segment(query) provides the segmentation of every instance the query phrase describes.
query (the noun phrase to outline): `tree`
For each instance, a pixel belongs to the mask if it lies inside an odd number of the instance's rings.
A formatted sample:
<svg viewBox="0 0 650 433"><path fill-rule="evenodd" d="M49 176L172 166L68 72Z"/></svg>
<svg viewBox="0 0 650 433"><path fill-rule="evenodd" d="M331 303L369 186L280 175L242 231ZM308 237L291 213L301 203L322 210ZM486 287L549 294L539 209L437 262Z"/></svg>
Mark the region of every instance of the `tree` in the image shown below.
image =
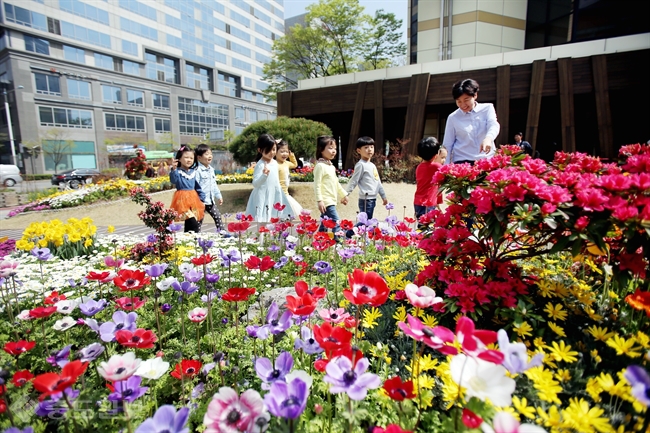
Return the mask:
<svg viewBox="0 0 650 433"><path fill-rule="evenodd" d="M56 128L51 128L46 132L41 140L41 144L42 152L46 159L49 158L53 162L55 175L58 171L59 166L66 156L70 154L74 146L74 141L68 139L68 133L62 129Z"/></svg>
<svg viewBox="0 0 650 433"><path fill-rule="evenodd" d="M255 160L257 153L257 139L261 134L268 133L277 139L281 138L287 141L291 150L299 157L311 158L315 156L317 137L321 135L330 135L331 131L325 124L302 118L289 118L282 116L274 120L260 121L253 124L244 129L244 131L233 140L229 147L234 159L240 164L245 165Z"/></svg>
<svg viewBox="0 0 650 433"><path fill-rule="evenodd" d="M31 168L31 174L34 175L35 173L35 166L34 164L36 159L38 158L42 151L42 141L36 141L30 140L28 141L24 141L20 144L22 144L23 153L30 158ZM29 178L29 174L27 174L28 180Z"/></svg>
<svg viewBox="0 0 650 433"><path fill-rule="evenodd" d="M363 13L364 9L357 0L321 0L316 4L310 5L305 19L306 25L295 24L285 35L274 42L271 61L264 65L264 80L270 85L264 92L268 99L275 100L277 92L295 87L297 80L329 76L385 67L395 64L395 58L406 54L406 45L399 42L401 35L399 31L402 21L397 19L394 14L378 11L374 18Z"/></svg>

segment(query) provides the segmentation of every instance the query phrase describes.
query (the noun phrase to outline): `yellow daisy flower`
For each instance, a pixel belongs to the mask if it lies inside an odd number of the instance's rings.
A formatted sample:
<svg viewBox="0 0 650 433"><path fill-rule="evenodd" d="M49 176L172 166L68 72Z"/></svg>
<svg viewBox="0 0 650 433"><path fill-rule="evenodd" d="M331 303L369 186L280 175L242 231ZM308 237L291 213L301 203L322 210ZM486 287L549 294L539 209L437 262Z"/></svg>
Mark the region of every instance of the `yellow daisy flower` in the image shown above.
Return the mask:
<svg viewBox="0 0 650 433"><path fill-rule="evenodd" d="M438 323L437 319L432 315L425 314L423 320L424 325L431 327L435 327Z"/></svg>
<svg viewBox="0 0 650 433"><path fill-rule="evenodd" d="M548 322L548 325L551 330L561 337L566 337L566 334L563 328L560 326L553 322Z"/></svg>
<svg viewBox="0 0 650 433"><path fill-rule="evenodd" d="M397 321L400 322L405 322L407 318L406 308L403 306L399 306L392 317Z"/></svg>
<svg viewBox="0 0 650 433"><path fill-rule="evenodd" d="M532 334L533 328L525 321L522 322L518 324L516 323L515 322L513 331L519 335L519 337L523 338L526 336L532 336Z"/></svg>
<svg viewBox="0 0 650 433"><path fill-rule="evenodd" d="M590 326L592 327L587 328L587 332L592 335L595 339L604 342L616 334L612 333L614 332L608 332L608 329L606 327L602 327L602 328L595 325Z"/></svg>
<svg viewBox="0 0 650 433"><path fill-rule="evenodd" d="M535 408L527 405L527 399L524 397L520 398L516 396L512 396L512 402L514 407L519 413L527 418L531 419L535 419Z"/></svg>
<svg viewBox="0 0 650 433"><path fill-rule="evenodd" d="M557 321L558 320L562 321L566 320L568 313L563 310L563 306L560 304L553 305L553 304L549 302L546 305L544 310L550 318Z"/></svg>
<svg viewBox="0 0 650 433"><path fill-rule="evenodd" d="M616 355L626 355L632 358L636 358L641 356L640 348L637 345L635 348L635 339L624 339L617 335L613 336L615 337L609 338L606 342L606 344L616 350Z"/></svg>
<svg viewBox="0 0 650 433"><path fill-rule="evenodd" d="M577 361L576 355L578 355L578 351L571 351L571 346L566 344L563 340L560 340L559 345L556 341L552 342L552 346L546 346L550 353L550 357L557 361L562 361L571 363Z"/></svg>
<svg viewBox="0 0 650 433"><path fill-rule="evenodd" d="M382 316L380 310L375 307L371 307L373 308L363 310L363 315L362 324L364 328L372 329L378 324L377 320Z"/></svg>
<svg viewBox="0 0 650 433"><path fill-rule="evenodd" d="M597 406L590 408L588 402L583 399L571 398L569 406L562 411L562 417L571 425L574 430L585 433L600 432L609 432L614 430L609 422L608 418L602 416L605 410Z"/></svg>

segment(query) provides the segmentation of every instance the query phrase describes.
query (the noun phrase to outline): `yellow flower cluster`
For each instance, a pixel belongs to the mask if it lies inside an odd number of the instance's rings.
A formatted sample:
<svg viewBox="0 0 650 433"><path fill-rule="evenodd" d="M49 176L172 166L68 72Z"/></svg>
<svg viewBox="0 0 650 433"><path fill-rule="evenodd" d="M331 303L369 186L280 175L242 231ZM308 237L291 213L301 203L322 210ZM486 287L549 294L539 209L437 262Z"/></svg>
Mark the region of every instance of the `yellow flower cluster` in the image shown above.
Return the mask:
<svg viewBox="0 0 650 433"><path fill-rule="evenodd" d="M25 251L29 251L36 247L48 247L57 256L57 249L67 246L71 246L88 248L93 245L97 228L93 223L92 219L86 217L82 219L70 218L65 224L61 221L57 219L49 221L31 223L24 231L21 239L16 242L16 248Z"/></svg>

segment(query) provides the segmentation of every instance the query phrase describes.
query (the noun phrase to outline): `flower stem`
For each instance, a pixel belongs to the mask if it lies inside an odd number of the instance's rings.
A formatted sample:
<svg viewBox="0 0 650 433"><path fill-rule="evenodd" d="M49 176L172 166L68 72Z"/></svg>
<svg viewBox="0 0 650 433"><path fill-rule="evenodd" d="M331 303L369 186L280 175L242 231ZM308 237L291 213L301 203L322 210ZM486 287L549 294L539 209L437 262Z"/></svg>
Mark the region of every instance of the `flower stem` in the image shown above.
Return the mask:
<svg viewBox="0 0 650 433"><path fill-rule="evenodd" d="M74 410L72 405L65 391L62 393L65 401L69 409L69 416L72 420L74 427L76 433L80 433L80 430L75 417L74 414Z"/></svg>
<svg viewBox="0 0 650 433"><path fill-rule="evenodd" d="M181 292L181 319L182 331L183 341L184 345L187 345L184 322L185 318L184 309L184 292Z"/></svg>

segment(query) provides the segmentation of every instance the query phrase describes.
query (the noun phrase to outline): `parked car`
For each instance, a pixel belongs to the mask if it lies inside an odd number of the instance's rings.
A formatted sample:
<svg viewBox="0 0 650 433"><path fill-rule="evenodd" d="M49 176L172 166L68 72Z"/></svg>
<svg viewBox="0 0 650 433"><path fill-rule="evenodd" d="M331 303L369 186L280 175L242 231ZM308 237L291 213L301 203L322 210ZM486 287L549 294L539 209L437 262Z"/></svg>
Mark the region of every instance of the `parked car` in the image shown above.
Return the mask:
<svg viewBox="0 0 650 433"><path fill-rule="evenodd" d="M83 184L87 184L92 183L92 177L100 174L100 170L92 169L77 168L75 169L52 175L51 181L52 185L61 186L62 183L73 189L77 189Z"/></svg>
<svg viewBox="0 0 650 433"><path fill-rule="evenodd" d="M7 187L10 187L22 182L23 180L20 174L19 168L15 165L0 165L0 185L3 185Z"/></svg>

